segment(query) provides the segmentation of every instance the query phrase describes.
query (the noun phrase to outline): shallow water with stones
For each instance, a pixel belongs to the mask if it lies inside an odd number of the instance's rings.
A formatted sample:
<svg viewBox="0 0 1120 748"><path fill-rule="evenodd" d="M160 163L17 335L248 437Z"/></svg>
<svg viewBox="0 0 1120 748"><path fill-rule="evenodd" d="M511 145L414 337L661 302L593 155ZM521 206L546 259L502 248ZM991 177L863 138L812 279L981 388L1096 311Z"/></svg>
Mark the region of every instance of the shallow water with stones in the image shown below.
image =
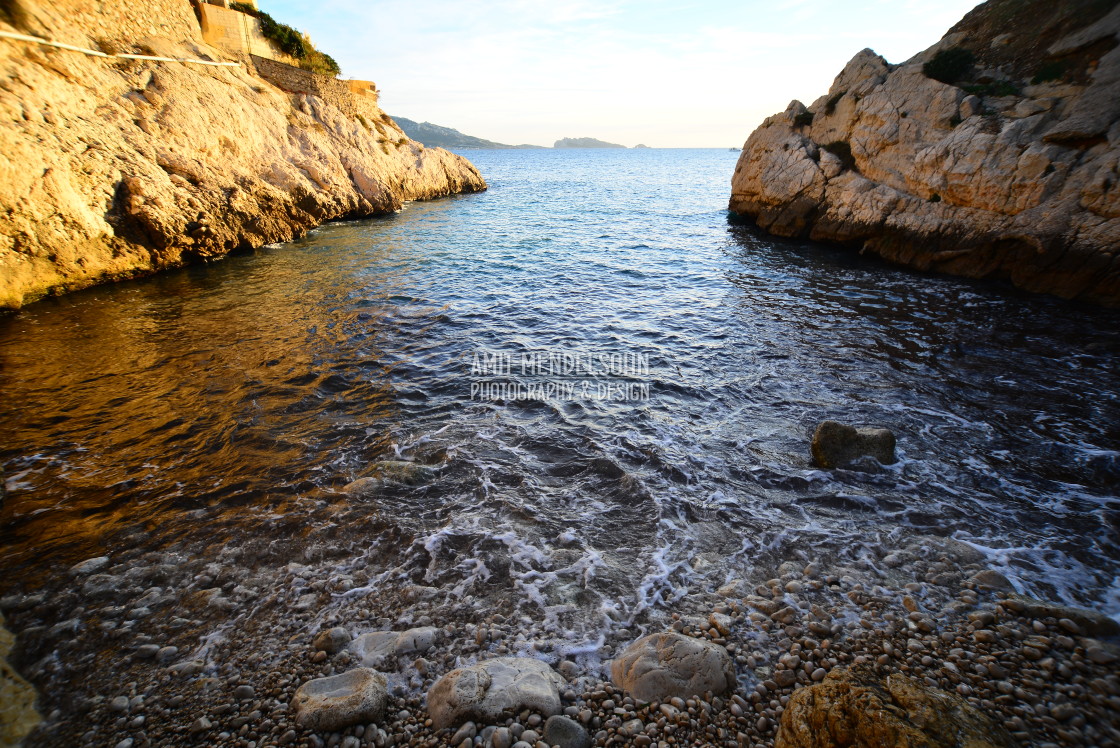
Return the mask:
<svg viewBox="0 0 1120 748"><path fill-rule="evenodd" d="M167 620L191 620L188 591L219 581L223 564L248 567L298 601L315 579L328 586L324 611L378 590L418 588L452 605L517 611L539 625L556 653L593 660L612 625L651 631L731 579L766 580L783 561L822 563L839 574L886 575L883 558L915 537L951 537L979 549L1019 592L1120 613L1120 313L1020 294L1002 285L918 274L813 243L775 240L729 220L725 207L736 154L722 150L467 151L492 186L486 193L412 205L389 218L328 224L298 241L215 263L44 301L0 318L0 454L9 493L0 510L0 594L63 596L41 620L16 616L19 627L89 626L150 593L151 578L136 581L132 598L99 603L64 571L81 560L107 554L109 578L128 581L129 568L171 566L150 609ZM807 446L814 426L824 418L891 428L899 437L899 462L877 470L825 471L810 466ZM430 467L413 480L388 480L363 496L338 493L347 483L388 469L386 459ZM236 626L236 619L189 629L201 658ZM576 373L562 369L571 360L619 363ZM522 373L521 360L552 361L552 368ZM481 367L509 360L510 372Z"/></svg>

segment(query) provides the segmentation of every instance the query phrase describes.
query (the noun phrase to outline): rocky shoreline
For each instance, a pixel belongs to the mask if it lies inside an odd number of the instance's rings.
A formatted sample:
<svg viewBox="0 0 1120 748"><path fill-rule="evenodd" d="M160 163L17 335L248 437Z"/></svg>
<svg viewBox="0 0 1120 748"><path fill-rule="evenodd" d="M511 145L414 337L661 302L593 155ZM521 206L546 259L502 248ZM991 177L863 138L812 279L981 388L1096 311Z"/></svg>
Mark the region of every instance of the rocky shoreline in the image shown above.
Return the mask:
<svg viewBox="0 0 1120 748"><path fill-rule="evenodd" d="M1060 4L990 0L972 11L935 45L901 64L891 64L868 48L857 53L836 78L828 92L807 106L794 100L785 111L769 118L747 139L732 179L729 209L775 235L835 243L917 269L970 277L1007 280L1021 289L1111 306L1120 304L1120 181L1115 176L1120 143L1120 9L1084 1Z"/></svg>
<svg viewBox="0 0 1120 748"><path fill-rule="evenodd" d="M44 721L26 744L133 746L199 744L245 747L407 745L545 746L545 726L554 714L552 735L570 735L558 745L829 745L800 737L788 715L797 710L800 725L827 704L839 693L911 693L892 709L906 729L922 730L917 712L944 702L960 713L977 712L993 726L986 745L1101 745L1120 743L1120 675L1115 621L1097 613L1020 598L970 545L929 537L883 553L864 568L830 573L825 562L787 562L759 582L734 581L717 590L689 595L667 619L617 620L596 644L573 649L543 625L539 611L525 609L508 594L479 605L432 587L383 585L354 567L342 573L336 564L296 564L250 570L234 552L206 564L174 553L91 559L63 575L65 584L29 594L8 594L0 603L20 633L19 665L39 688ZM685 667L706 692L654 698L660 675L640 687L626 674L636 660L626 650L644 635L669 630L727 653L725 666L714 659ZM356 724L308 721L293 704L305 683L364 668L384 674L385 692L378 719ZM505 684L493 692L510 699L501 713L473 719L459 689L436 685L455 669L512 657L548 671L529 708ZM871 718L860 730L882 737L882 722ZM730 667L735 678L726 684L711 669Z"/></svg>
<svg viewBox="0 0 1120 748"><path fill-rule="evenodd" d="M0 91L0 146L5 154L0 170L0 309L13 309L42 297L200 262L294 238L329 220L390 214L407 202L485 190L486 182L468 160L441 149L428 149L409 139L371 97L354 95L350 113L319 96L284 91L260 77L248 56L235 68L97 57L62 49L6 40L0 47L0 68L12 85ZM66 0L44 10L32 0L19 0L0 20L0 30L54 40L86 49L106 49L174 59L228 60L221 50L205 45L189 2L146 0L119 9Z"/></svg>

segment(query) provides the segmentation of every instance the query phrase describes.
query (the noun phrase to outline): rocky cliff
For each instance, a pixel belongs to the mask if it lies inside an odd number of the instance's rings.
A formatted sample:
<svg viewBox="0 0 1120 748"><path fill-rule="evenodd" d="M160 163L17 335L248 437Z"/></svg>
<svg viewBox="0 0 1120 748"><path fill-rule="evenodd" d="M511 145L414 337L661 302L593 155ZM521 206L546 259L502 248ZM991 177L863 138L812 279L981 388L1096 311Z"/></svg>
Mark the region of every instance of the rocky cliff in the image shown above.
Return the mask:
<svg viewBox="0 0 1120 748"><path fill-rule="evenodd" d="M853 57L826 94L807 107L795 100L784 112L770 117L748 138L733 176L730 210L753 219L772 234L845 244L915 268L979 278L1004 278L1024 289L1120 306L1120 9L1115 0L1083 0L1061 3L1038 0L991 0L973 10L937 44L903 64L893 65L866 48Z"/></svg>
<svg viewBox="0 0 1120 748"><path fill-rule="evenodd" d="M318 96L287 93L260 78L248 57L239 68L101 57L0 38L0 308L13 308L41 296L146 273L298 236L324 220L392 213L406 201L486 189L485 181L467 160L411 141L372 101L360 101L349 114ZM0 30L33 35L95 50L211 60L231 59L201 41L199 26L188 0L138 0L128 3L58 0L37 7L32 0L0 1Z"/></svg>

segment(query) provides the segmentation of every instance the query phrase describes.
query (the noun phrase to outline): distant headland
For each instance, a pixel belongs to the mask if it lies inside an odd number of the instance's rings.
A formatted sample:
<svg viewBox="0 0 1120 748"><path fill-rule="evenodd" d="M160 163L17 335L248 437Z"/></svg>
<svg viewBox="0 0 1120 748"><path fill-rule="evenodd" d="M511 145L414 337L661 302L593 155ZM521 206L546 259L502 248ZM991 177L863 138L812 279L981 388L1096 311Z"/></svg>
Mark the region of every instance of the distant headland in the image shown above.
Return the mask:
<svg viewBox="0 0 1120 748"><path fill-rule="evenodd" d="M554 142L554 148L626 148L626 146L619 144L611 143L588 137L582 137L580 138L563 138Z"/></svg>

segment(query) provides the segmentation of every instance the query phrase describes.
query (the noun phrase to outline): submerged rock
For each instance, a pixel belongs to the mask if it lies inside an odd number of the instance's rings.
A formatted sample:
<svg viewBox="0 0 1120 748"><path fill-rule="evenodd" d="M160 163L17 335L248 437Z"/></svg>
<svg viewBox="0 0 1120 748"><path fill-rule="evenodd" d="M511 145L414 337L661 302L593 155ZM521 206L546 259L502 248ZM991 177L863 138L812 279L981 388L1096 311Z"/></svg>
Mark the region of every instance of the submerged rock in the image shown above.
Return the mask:
<svg viewBox="0 0 1120 748"><path fill-rule="evenodd" d="M724 647L699 639L669 632L649 635L633 642L611 665L611 681L636 699L647 702L667 700L674 697L689 698L710 691L718 695L734 688L736 683L734 668L730 655Z"/></svg>
<svg viewBox="0 0 1120 748"><path fill-rule="evenodd" d="M424 484L434 479L438 473L436 469L426 465L406 461L386 460L374 463L371 467L372 475L355 480L342 488L343 492L353 497L359 497L368 496L375 493L388 483L393 483L412 486Z"/></svg>
<svg viewBox="0 0 1120 748"><path fill-rule="evenodd" d="M297 723L305 729L330 732L340 730L352 725L379 722L383 716L388 701L387 682L383 675L369 668L358 668L338 675L311 680L301 685L293 697L291 702Z"/></svg>
<svg viewBox="0 0 1120 748"><path fill-rule="evenodd" d="M890 430L882 428L858 428L828 420L821 423L814 433L811 445L811 451L815 464L822 467L833 468L843 467L865 457L871 457L883 464L892 464L896 462L895 449L895 436Z"/></svg>
<svg viewBox="0 0 1120 748"><path fill-rule="evenodd" d="M531 658L504 657L481 662L475 665L450 671L434 684L427 694L427 707L435 729L449 727L467 720L493 722L504 714L529 709L551 716L561 712L560 689L564 684L563 679L546 664Z"/></svg>
<svg viewBox="0 0 1120 748"><path fill-rule="evenodd" d="M902 674L892 674L884 680L867 666L833 670L822 682L795 691L782 715L774 748L838 748L842 746L921 746L925 748L982 748L1011 747L1014 743L1004 729L958 696L923 686Z"/></svg>

